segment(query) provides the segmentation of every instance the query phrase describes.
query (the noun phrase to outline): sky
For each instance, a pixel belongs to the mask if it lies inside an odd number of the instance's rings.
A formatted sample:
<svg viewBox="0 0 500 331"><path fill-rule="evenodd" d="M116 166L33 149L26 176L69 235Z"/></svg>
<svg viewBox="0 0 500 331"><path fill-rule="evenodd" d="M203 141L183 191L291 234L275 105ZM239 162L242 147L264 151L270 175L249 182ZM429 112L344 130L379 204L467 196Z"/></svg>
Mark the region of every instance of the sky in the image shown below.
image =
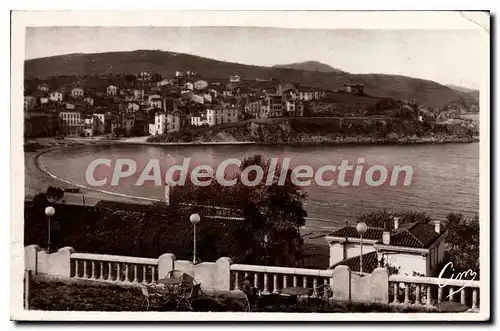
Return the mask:
<svg viewBox="0 0 500 331"><path fill-rule="evenodd" d="M392 30L298 29L251 27L27 27L25 57L28 59L73 53L91 53L115 51L128 51L140 49L151 49L187 53L215 59L246 64L268 66L314 60L351 73L377 73L394 74L432 80L446 85L450 84L479 90L481 77L480 35L478 31L470 30Z"/></svg>

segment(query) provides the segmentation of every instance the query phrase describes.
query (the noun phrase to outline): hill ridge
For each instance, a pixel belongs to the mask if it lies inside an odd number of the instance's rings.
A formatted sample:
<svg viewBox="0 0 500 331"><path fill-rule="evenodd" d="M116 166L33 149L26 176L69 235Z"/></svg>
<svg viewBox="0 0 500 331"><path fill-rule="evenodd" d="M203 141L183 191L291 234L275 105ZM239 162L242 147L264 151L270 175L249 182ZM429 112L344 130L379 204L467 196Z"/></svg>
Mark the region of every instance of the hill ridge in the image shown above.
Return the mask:
<svg viewBox="0 0 500 331"><path fill-rule="evenodd" d="M163 75L173 75L175 71L192 70L197 72L203 77L213 78L218 77L228 77L236 72L244 79L267 79L276 78L280 80L328 90L339 89L346 83L356 83L365 84L365 93L380 97L389 97L402 100L414 100L430 106L440 106L452 101L471 97L433 81L399 75L377 74L353 74L345 72L320 72L261 66L222 61L189 54L156 50L136 50L132 51L119 51L99 53L75 53L25 60L25 79L46 78L61 76L97 76L109 74L114 75L132 73L136 73L147 70L153 70Z"/></svg>

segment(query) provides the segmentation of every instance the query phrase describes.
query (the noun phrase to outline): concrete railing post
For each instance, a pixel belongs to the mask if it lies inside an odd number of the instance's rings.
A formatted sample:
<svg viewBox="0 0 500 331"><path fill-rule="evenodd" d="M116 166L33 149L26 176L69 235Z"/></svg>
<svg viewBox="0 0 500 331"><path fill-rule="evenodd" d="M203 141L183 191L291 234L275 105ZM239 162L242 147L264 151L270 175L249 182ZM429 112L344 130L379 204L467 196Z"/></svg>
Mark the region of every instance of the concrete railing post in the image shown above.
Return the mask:
<svg viewBox="0 0 500 331"><path fill-rule="evenodd" d="M333 296L332 294L332 299L339 301L351 301L351 273L349 267L340 265L336 267L333 271L331 281L331 285Z"/></svg>
<svg viewBox="0 0 500 331"><path fill-rule="evenodd" d="M214 274L215 278L215 289L222 291L230 291L231 283L231 270L230 270L232 262L231 258L224 257L220 257L215 263L215 270Z"/></svg>
<svg viewBox="0 0 500 331"><path fill-rule="evenodd" d="M44 250L37 245L29 245L24 248L25 254L25 270L31 270L35 275L37 272L37 268L38 252L40 252Z"/></svg>
<svg viewBox="0 0 500 331"><path fill-rule="evenodd" d="M158 278L160 279L164 278L167 274L169 272L175 269L175 262L176 258L174 254L168 253L161 255L158 260Z"/></svg>

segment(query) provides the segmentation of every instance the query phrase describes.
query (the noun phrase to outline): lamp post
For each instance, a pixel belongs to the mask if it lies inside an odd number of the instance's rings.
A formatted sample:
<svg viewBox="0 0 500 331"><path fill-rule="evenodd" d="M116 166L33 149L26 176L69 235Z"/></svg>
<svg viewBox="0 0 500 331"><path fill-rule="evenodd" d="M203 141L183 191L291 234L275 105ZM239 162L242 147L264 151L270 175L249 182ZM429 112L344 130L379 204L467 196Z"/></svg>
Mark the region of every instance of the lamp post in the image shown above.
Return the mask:
<svg viewBox="0 0 500 331"><path fill-rule="evenodd" d="M48 221L48 232L47 249L47 253L50 253L50 245L51 239L50 241L51 231L51 217L55 214L55 210L54 207L50 206L47 206L45 210L45 214L47 215Z"/></svg>
<svg viewBox="0 0 500 331"><path fill-rule="evenodd" d="M199 214L195 213L190 216L190 221L193 225L193 264L196 264L196 225L200 222L200 218Z"/></svg>
<svg viewBox="0 0 500 331"><path fill-rule="evenodd" d="M265 234L264 239L265 246L265 250L266 254L265 261L266 266L268 265L269 257L268 250L268 246L269 238L267 234Z"/></svg>
<svg viewBox="0 0 500 331"><path fill-rule="evenodd" d="M363 258L362 259L363 251L363 236L365 232L366 234L367 229L367 225L363 222L361 222L357 224L356 228L358 232L360 235L360 274L362 274L363 270L362 266Z"/></svg>

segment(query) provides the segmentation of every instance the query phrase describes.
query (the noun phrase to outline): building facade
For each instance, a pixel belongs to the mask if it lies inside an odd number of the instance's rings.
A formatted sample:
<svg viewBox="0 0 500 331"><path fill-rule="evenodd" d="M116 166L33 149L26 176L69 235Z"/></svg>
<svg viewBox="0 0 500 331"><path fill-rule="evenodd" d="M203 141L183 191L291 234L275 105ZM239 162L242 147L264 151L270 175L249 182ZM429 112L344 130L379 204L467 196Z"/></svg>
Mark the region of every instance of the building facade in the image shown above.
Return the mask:
<svg viewBox="0 0 500 331"><path fill-rule="evenodd" d="M80 98L84 96L84 92L83 88L78 87L74 87L76 88L71 89L71 93L70 93L73 98Z"/></svg>
<svg viewBox="0 0 500 331"><path fill-rule="evenodd" d="M369 228L363 236L363 272L371 273L374 269L383 264L399 269L399 274L411 276L415 274L426 276L434 276L440 271L436 269L444 259L445 243L443 234L440 229L440 224L437 220L434 225L416 222L399 226L399 221L396 217L392 229L378 228ZM358 271L360 265L361 239L359 234L354 226L346 226L326 236L330 249L330 266L347 265L354 271Z"/></svg>
<svg viewBox="0 0 500 331"><path fill-rule="evenodd" d="M77 111L65 111L59 113L60 125L61 132L66 135L76 135L81 133L83 129L84 123L82 122L81 113Z"/></svg>

